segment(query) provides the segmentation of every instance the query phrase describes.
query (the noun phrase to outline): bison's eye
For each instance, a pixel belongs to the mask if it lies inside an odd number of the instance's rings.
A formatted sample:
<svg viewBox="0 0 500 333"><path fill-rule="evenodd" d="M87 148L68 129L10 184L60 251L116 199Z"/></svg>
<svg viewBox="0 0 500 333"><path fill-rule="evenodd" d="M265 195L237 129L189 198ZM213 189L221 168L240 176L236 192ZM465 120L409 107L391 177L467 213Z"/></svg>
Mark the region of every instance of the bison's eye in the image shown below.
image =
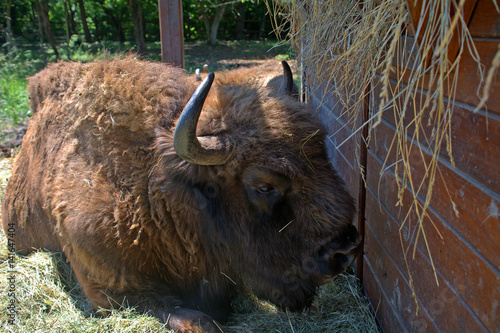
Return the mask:
<svg viewBox="0 0 500 333"><path fill-rule="evenodd" d="M270 185L265 183L262 183L257 185L257 191L261 194L267 195L275 192L276 191L275 188Z"/></svg>

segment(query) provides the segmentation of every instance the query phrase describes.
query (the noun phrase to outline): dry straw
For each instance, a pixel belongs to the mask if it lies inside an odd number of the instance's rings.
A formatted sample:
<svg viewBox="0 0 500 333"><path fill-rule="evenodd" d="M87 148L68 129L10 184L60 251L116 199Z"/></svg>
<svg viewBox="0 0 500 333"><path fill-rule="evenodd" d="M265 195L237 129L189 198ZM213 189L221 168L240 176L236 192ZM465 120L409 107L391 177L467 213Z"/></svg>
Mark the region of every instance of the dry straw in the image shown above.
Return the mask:
<svg viewBox="0 0 500 333"><path fill-rule="evenodd" d="M483 107L489 95L489 87L500 62L500 48L486 76L464 18L464 0L411 1L403 0L323 0L275 1L267 0L268 9L274 16L275 29L278 35L286 34L298 52L297 59L308 76L304 82L318 95L341 104L353 133L343 144L367 125L369 129L367 141L375 139L376 127L381 123L383 114L392 113L396 129L384 163L384 169L394 168L398 190L398 205L403 206L403 194L408 191L412 196L411 207L405 207L406 213L401 224L400 233L401 244L407 268L410 274L408 259L415 257L416 248L419 241L423 242L429 256L437 283L437 275L427 241L426 230L434 227L440 236L429 214L429 207L432 197L434 183L442 177L438 161L440 155L447 155L454 167L451 138L451 125L460 59L467 51L477 63L478 71L483 83L478 89L478 93L482 98L476 110ZM360 111L367 92L380 95L380 103L362 125L358 120L362 118ZM425 19L413 23L413 35L419 37L417 42L410 46L406 37L411 26L411 19L407 3L423 3L418 16ZM403 229L412 230L411 238L414 245L403 245ZM423 166L426 174L423 178L411 172L416 164ZM453 50L453 44L458 39L459 48L456 58ZM450 202L458 217L456 206L449 195ZM390 156L396 161L388 165Z"/></svg>

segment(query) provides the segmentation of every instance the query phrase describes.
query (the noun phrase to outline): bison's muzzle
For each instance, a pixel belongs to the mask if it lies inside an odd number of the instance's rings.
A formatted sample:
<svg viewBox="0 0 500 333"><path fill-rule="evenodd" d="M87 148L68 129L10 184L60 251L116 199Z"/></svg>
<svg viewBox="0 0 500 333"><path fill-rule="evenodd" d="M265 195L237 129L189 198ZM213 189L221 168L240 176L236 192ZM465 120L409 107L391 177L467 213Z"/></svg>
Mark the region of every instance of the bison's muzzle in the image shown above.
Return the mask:
<svg viewBox="0 0 500 333"><path fill-rule="evenodd" d="M320 248L316 255L320 274L327 277L333 277L345 271L352 263L360 252L362 237L354 226L349 226L345 233L326 244Z"/></svg>

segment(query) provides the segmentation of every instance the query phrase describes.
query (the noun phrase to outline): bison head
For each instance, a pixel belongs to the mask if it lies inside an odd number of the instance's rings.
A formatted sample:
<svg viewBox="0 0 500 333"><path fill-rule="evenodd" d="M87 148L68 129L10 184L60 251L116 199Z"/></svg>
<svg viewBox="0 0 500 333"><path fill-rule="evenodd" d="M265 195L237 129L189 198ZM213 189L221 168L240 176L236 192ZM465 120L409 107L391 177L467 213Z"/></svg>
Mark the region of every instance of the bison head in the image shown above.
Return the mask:
<svg viewBox="0 0 500 333"><path fill-rule="evenodd" d="M194 234L206 259L204 263L196 262L204 281L210 281L208 271L215 271L229 280L228 284L247 284L258 297L267 299L283 308L298 310L310 305L317 287L343 271L352 263L360 249L361 237L352 223L355 211L353 199L346 190L345 185L329 162L324 144L326 132L321 124L304 105L291 96L294 88L289 67L284 63L284 79L278 92L270 88L261 89L253 82L234 83L232 78L224 75L213 86L214 74L210 74L200 86L186 106L176 125L173 141L174 151L166 133L158 133L157 146L164 163L162 173L170 179L164 193L179 193L168 206L172 216L184 216L187 221L199 223L190 233ZM174 207L175 203L183 202L182 207Z"/></svg>

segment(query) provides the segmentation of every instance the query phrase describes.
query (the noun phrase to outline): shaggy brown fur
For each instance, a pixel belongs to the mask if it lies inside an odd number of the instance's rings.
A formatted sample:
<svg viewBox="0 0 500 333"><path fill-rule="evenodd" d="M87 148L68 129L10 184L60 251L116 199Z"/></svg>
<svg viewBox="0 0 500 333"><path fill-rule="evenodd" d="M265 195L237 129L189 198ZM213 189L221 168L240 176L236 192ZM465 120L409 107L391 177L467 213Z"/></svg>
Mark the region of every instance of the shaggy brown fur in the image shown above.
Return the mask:
<svg viewBox="0 0 500 333"><path fill-rule="evenodd" d="M29 90L34 113L4 197L2 211L4 229L15 225L15 247L20 254L28 254L35 248L64 252L85 292L95 307L116 307L124 302L156 316L178 332L219 331L212 319L223 320L227 317L234 292L247 285L259 296L291 310L297 310L310 305L317 286L346 268L357 253L360 239L352 224L354 205L341 180L329 164L323 144L325 131L300 102L261 86L240 70L218 75L205 104L197 127L199 136L223 134L231 137L237 151L224 166L203 166L185 162L174 151L172 135L176 121L195 88L195 82L181 70L164 64L147 62L130 56L124 59L105 60L87 64L61 62L50 66L30 79Z"/></svg>

